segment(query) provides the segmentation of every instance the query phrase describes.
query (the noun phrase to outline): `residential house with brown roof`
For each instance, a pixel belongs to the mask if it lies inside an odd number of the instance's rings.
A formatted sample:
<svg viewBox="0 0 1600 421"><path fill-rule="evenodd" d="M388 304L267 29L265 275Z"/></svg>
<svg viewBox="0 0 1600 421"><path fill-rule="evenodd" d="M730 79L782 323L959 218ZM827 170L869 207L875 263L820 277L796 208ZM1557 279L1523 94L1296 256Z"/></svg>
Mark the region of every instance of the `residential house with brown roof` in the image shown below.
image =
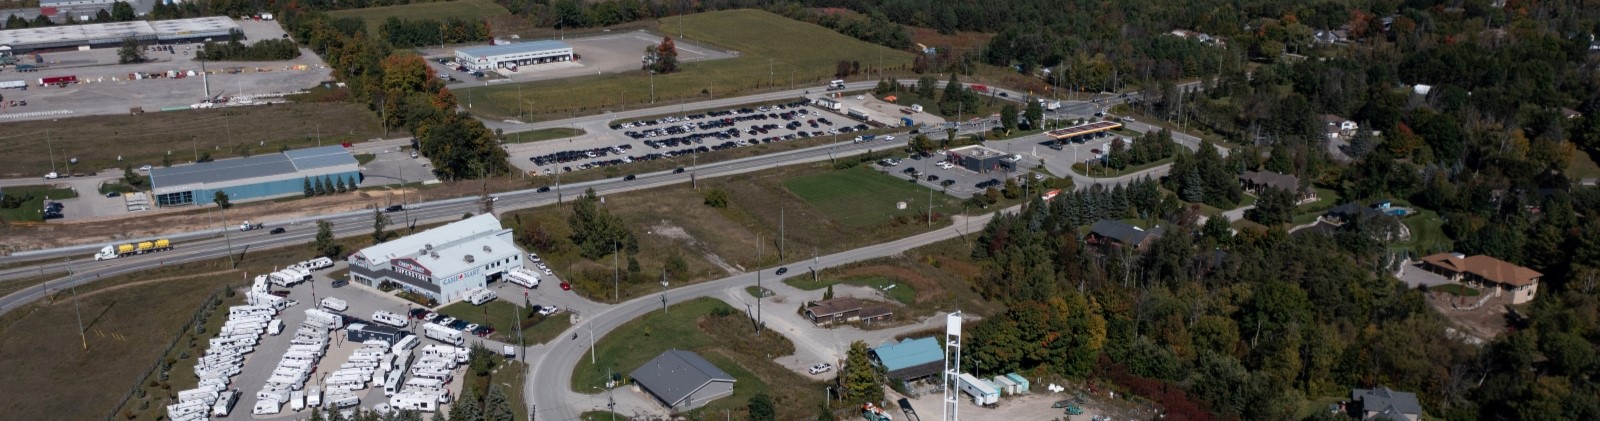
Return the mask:
<svg viewBox="0 0 1600 421"><path fill-rule="evenodd" d="M1425 269L1458 282L1471 282L1493 290L1494 295L1511 294L1512 304L1523 304L1535 298L1542 273L1485 255L1466 256L1458 253L1440 253L1421 258Z"/></svg>
<svg viewBox="0 0 1600 421"><path fill-rule="evenodd" d="M843 323L860 321L866 323L885 320L892 316L893 312L887 305L862 300L852 297L839 297L831 299L818 301L805 308L805 316L815 324L824 326L836 323Z"/></svg>

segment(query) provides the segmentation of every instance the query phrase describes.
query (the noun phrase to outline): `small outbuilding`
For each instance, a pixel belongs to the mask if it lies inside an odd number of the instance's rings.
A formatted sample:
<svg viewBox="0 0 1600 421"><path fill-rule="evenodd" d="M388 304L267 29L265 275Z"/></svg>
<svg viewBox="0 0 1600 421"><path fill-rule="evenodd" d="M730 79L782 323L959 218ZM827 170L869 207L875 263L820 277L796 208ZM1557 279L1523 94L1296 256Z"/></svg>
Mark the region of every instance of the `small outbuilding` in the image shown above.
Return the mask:
<svg viewBox="0 0 1600 421"><path fill-rule="evenodd" d="M871 350L868 355L874 362L883 367L888 377L893 381L908 382L937 375L942 371L945 357L940 341L933 337L907 339L897 343L880 346Z"/></svg>
<svg viewBox="0 0 1600 421"><path fill-rule="evenodd" d="M713 400L732 395L736 379L694 352L676 349L669 349L637 369L629 375L641 388L674 412L683 412L703 406Z"/></svg>

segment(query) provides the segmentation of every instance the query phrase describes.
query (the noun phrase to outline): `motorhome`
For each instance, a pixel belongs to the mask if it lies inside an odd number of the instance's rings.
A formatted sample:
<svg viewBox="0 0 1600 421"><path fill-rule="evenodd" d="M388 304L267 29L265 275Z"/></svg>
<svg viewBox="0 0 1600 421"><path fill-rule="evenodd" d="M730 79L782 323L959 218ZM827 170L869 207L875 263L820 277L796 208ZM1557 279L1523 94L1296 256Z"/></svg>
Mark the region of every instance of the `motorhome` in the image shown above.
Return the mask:
<svg viewBox="0 0 1600 421"><path fill-rule="evenodd" d="M460 331L441 325L434 323L429 323L424 325L424 330L425 336L431 339L448 344L459 346L465 344Z"/></svg>
<svg viewBox="0 0 1600 421"><path fill-rule="evenodd" d="M537 288L540 282L540 277L536 274L524 268L518 268L505 272L502 278L509 282L530 289Z"/></svg>
<svg viewBox="0 0 1600 421"><path fill-rule="evenodd" d="M230 389L221 393L212 408L212 415L222 417L228 416L231 412L239 397L240 391L236 389Z"/></svg>

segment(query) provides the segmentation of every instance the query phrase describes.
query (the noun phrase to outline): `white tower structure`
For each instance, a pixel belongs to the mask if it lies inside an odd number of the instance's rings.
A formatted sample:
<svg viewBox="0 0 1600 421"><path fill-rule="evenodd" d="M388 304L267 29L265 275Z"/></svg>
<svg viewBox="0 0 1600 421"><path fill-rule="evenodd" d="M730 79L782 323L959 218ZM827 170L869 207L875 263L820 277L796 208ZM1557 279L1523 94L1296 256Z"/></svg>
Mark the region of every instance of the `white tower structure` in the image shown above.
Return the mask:
<svg viewBox="0 0 1600 421"><path fill-rule="evenodd" d="M943 375L943 421L959 421L958 413L960 396L959 385L961 350L961 326L962 322L961 313L958 311L947 315L947 330L945 340L945 361Z"/></svg>

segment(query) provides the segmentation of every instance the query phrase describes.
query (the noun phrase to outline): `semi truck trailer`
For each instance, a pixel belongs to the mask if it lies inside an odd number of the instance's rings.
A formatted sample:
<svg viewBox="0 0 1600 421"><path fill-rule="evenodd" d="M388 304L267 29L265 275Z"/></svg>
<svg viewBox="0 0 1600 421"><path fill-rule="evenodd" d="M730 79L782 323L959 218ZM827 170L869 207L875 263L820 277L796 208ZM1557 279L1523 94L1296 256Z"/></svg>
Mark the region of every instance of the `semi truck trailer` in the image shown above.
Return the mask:
<svg viewBox="0 0 1600 421"><path fill-rule="evenodd" d="M153 241L146 241L135 243L112 244L104 247L94 256L97 261L113 259L131 255L136 255L171 250L172 248L170 241L166 239L160 239Z"/></svg>

